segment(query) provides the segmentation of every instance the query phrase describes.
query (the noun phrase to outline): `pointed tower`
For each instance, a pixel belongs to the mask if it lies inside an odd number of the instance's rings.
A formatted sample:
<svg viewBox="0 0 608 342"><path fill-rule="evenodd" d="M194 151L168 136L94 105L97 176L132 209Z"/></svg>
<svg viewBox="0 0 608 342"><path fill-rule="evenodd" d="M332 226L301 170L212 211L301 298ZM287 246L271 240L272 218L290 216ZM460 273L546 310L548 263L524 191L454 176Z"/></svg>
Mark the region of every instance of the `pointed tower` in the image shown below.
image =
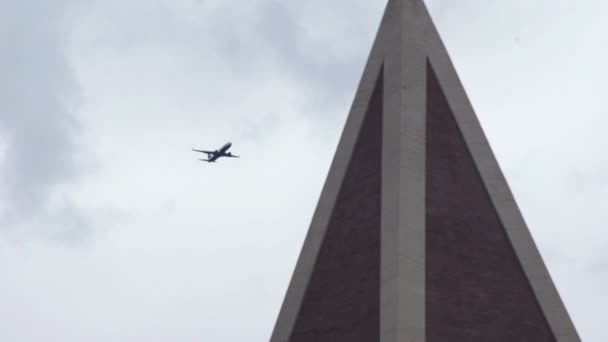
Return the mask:
<svg viewBox="0 0 608 342"><path fill-rule="evenodd" d="M460 81L422 0L390 0L384 15L306 238L270 342L517 342L580 341L497 163Z"/></svg>

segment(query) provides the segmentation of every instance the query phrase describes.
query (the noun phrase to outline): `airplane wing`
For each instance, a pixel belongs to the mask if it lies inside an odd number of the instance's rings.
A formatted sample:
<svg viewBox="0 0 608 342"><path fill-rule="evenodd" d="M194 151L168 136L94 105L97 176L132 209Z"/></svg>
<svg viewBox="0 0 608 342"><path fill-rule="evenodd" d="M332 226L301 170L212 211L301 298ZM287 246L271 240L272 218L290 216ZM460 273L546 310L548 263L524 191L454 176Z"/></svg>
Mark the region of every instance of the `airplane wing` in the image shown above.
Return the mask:
<svg viewBox="0 0 608 342"><path fill-rule="evenodd" d="M224 156L224 157L239 158L241 157L231 154L227 154L222 156Z"/></svg>
<svg viewBox="0 0 608 342"><path fill-rule="evenodd" d="M212 151L209 151L194 149L192 149L193 151L198 152L209 154L212 154L216 152Z"/></svg>

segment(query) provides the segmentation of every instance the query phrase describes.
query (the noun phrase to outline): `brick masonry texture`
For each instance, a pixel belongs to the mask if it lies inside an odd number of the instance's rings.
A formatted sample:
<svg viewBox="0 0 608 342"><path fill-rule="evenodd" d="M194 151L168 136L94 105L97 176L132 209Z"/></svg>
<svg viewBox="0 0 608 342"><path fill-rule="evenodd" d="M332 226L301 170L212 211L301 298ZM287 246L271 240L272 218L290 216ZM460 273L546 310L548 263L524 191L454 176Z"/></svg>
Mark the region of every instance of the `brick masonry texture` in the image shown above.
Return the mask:
<svg viewBox="0 0 608 342"><path fill-rule="evenodd" d="M427 342L467 342L478 341L483 342L556 341L505 232L439 84L429 64L427 70L427 92L426 231L426 328Z"/></svg>
<svg viewBox="0 0 608 342"><path fill-rule="evenodd" d="M379 77L365 117L323 242L309 283L304 298L290 341L323 342L379 342L380 308L380 239L382 128L382 77Z"/></svg>

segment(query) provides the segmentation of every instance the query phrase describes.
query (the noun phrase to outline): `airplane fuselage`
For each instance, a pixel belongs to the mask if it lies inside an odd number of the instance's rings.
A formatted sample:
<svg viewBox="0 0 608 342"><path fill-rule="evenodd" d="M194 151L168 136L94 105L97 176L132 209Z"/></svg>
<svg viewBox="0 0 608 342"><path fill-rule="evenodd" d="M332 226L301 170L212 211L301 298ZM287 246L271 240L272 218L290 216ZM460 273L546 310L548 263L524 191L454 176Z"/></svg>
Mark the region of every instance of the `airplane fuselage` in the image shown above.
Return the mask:
<svg viewBox="0 0 608 342"><path fill-rule="evenodd" d="M229 142L222 146L223 147L219 150L220 154L221 154L225 153L232 145L233 144Z"/></svg>
<svg viewBox="0 0 608 342"><path fill-rule="evenodd" d="M218 150L211 151L207 150L203 150L193 149L193 151L207 154L207 159L200 159L200 160L208 162L214 162L218 159L222 157L240 158L238 156L234 155L230 152L226 152L231 148L232 144L233 143L229 142L225 144Z"/></svg>
<svg viewBox="0 0 608 342"><path fill-rule="evenodd" d="M210 162L214 162L219 158L222 156L224 156L228 150L233 145L229 142L224 145L217 151L210 156L209 155L209 160Z"/></svg>

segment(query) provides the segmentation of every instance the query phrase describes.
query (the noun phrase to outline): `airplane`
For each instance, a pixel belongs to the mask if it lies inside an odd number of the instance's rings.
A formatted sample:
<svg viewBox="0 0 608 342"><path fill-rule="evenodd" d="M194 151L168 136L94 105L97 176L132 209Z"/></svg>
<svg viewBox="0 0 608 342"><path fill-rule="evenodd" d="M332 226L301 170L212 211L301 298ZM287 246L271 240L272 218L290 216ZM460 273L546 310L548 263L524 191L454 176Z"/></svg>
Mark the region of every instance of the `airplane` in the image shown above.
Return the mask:
<svg viewBox="0 0 608 342"><path fill-rule="evenodd" d="M239 158L239 156L234 155L230 152L226 151L232 146L232 142L229 142L224 145L218 150L213 151L209 151L193 149L192 150L196 152L206 153L208 159L200 159L198 160L209 162L214 162L221 157L226 157Z"/></svg>

